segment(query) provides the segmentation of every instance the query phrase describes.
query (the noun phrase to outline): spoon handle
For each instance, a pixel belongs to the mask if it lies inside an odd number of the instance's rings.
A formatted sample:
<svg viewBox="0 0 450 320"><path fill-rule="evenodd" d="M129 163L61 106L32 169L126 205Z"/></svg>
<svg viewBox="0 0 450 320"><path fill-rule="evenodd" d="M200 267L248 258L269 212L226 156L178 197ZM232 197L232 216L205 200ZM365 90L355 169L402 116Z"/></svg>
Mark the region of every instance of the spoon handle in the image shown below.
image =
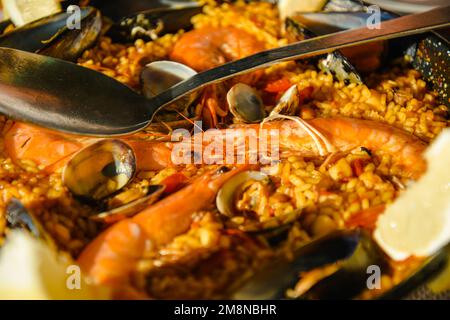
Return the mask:
<svg viewBox="0 0 450 320"><path fill-rule="evenodd" d="M379 28L371 29L364 27L340 32L324 36L317 37L270 50L264 51L220 66L198 74L189 79L178 84L151 99L148 105L153 115L161 108L204 86L225 80L229 78L263 68L279 62L311 57L332 52L338 49L354 46L376 41L392 39L416 34L450 25L450 6L444 6L422 13L405 16L380 23Z"/></svg>

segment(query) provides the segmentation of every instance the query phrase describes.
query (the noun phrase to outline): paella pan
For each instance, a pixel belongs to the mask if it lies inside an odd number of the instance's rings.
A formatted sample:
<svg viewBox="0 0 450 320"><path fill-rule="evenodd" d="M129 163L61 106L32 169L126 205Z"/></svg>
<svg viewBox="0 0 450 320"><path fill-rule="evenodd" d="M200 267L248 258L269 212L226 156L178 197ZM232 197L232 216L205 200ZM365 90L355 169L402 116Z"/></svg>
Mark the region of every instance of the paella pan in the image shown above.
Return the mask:
<svg viewBox="0 0 450 320"><path fill-rule="evenodd" d="M68 134L1 116L0 201L0 285L3 298L174 299L263 298L318 299L355 299L404 298L425 281L433 280L425 289L448 298L447 244L450 236L449 192L450 174L448 167L450 139L448 81L450 61L448 40L438 33L432 32L417 36L373 43L308 59L284 62L206 87L162 109L145 129L133 134L110 139ZM198 73L259 52L344 29L360 27L373 15L372 7L360 1L205 1L131 1L133 5L119 1L64 1L28 22L16 1L3 1L13 13L1 26L0 46L66 60L106 75L149 98ZM81 28L72 28L66 23L72 12L79 13ZM380 20L396 19L396 14L380 10Z"/></svg>

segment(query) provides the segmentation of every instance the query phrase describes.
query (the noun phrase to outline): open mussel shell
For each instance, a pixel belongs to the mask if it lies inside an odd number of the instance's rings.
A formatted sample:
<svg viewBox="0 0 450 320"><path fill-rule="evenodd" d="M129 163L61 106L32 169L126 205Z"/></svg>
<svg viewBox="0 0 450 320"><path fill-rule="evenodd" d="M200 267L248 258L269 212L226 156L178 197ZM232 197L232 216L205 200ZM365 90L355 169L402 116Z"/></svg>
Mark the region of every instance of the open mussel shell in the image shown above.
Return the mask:
<svg viewBox="0 0 450 320"><path fill-rule="evenodd" d="M197 7L200 5L199 1L193 0L118 0L90 0L88 5L98 8L102 13L105 16L118 23L124 17L130 16L138 12L159 9L174 9L188 7ZM63 2L63 5L79 5L82 0L71 0Z"/></svg>
<svg viewBox="0 0 450 320"><path fill-rule="evenodd" d="M361 84L362 80L361 76L352 64L348 60L347 58L338 51L328 54L324 57L317 58L319 68L324 71L330 73L339 81L343 81L347 83L354 83ZM294 18L290 17L285 20L287 36L291 41L300 41L315 37L316 35Z"/></svg>
<svg viewBox="0 0 450 320"><path fill-rule="evenodd" d="M438 94L438 97L441 103L446 105L450 109L450 80L450 40L438 33L431 33L419 38L419 40L410 38L402 39L403 42L408 42L405 54L410 60L414 68L422 73L423 76L431 86Z"/></svg>
<svg viewBox="0 0 450 320"><path fill-rule="evenodd" d="M7 47L45 55L70 61L74 61L87 49L94 45L101 31L102 23L100 12L92 7L87 7L80 10L81 19L79 28L70 29L66 26L71 14L64 12L58 13L38 20L25 25L12 31L0 36L0 47Z"/></svg>
<svg viewBox="0 0 450 320"><path fill-rule="evenodd" d="M338 270L332 274L318 282L300 298L319 300L326 299L352 299L359 295L363 290L367 288L368 271L368 267L372 266L376 266L383 270L387 269L386 259L384 254L368 233L361 230L359 242L352 255L345 259L341 262Z"/></svg>
<svg viewBox="0 0 450 320"><path fill-rule="evenodd" d="M133 13L127 16L123 16L108 29L107 35L112 37L114 41L125 42L131 42L137 39L143 39L147 41L154 40L160 36L169 33L176 33L181 29L186 30L192 28L191 18L196 15L202 12L202 5L194 2L187 5L175 6L167 8L157 8Z"/></svg>
<svg viewBox="0 0 450 320"><path fill-rule="evenodd" d="M294 18L311 32L317 35L323 35L337 32L345 30L359 28L368 26L370 27L369 23L373 21L373 13L362 11L364 12L325 12L303 13L296 14ZM380 22L395 18L394 16L386 12L380 12Z"/></svg>
<svg viewBox="0 0 450 320"><path fill-rule="evenodd" d="M5 31L8 26L12 24L13 23L9 20L3 20L5 21L0 21L0 35L2 35Z"/></svg>
<svg viewBox="0 0 450 320"><path fill-rule="evenodd" d="M321 280L305 293L301 298L312 299L353 299L358 297L363 291L367 289L368 272L368 268L374 266L379 267L381 272L389 268L386 256L367 232L361 232L360 242L352 255L347 259L343 260L338 270L329 276ZM402 299L441 272L446 266L448 262L448 253L449 247L442 249L437 253L432 256L427 258L413 273L404 279L389 290L375 299Z"/></svg>
<svg viewBox="0 0 450 320"><path fill-rule="evenodd" d="M126 204L119 207L96 214L91 216L90 219L108 224L114 223L121 220L134 215L148 206L158 201L164 192L165 186L161 185L151 185L148 189L147 194L143 197Z"/></svg>
<svg viewBox="0 0 450 320"><path fill-rule="evenodd" d="M257 123L263 120L266 115L262 99L258 93L255 89L243 83L237 83L228 91L227 96L227 100L230 112L231 112L238 122L251 123Z"/></svg>
<svg viewBox="0 0 450 320"><path fill-rule="evenodd" d="M118 191L128 184L134 176L136 171L136 160L135 155L130 146L119 140L111 139L109 140L102 140L79 151L66 165L63 172L63 182L71 192L75 195L83 198L97 200L102 199Z"/></svg>
<svg viewBox="0 0 450 320"><path fill-rule="evenodd" d="M319 36L350 29L366 27L370 31L371 28L377 28L377 23L395 18L396 16L390 13L384 11L380 11L379 20L374 18L377 15L363 6L362 10L356 11L349 11L344 9L340 12L321 12L297 13L289 17L299 26L296 31L303 32L308 38L312 34ZM386 57L387 49L387 43L382 41L369 44L343 49L327 56L324 62L318 64L322 70L331 72L339 80L346 80L342 77L347 73L352 73L357 75L356 70L363 73L372 72L381 66ZM348 79L353 83L352 79Z"/></svg>
<svg viewBox="0 0 450 320"><path fill-rule="evenodd" d="M359 244L360 238L360 233L355 230L351 231L347 230L339 230L311 242L293 252L293 259L289 260L283 257L279 257L272 260L268 263L252 277L237 291L232 296L233 299L250 299L254 300L277 299L281 299L286 298L285 293L287 289L294 287L298 280L298 276L300 272L307 271L351 257L354 253Z"/></svg>
<svg viewBox="0 0 450 320"><path fill-rule="evenodd" d="M11 229L17 229L26 230L32 234L35 237L43 240L50 245L55 245L54 241L50 235L46 231L39 221L35 218L32 212L25 207L21 201L13 197L7 204L6 209L6 216L7 226Z"/></svg>
<svg viewBox="0 0 450 320"><path fill-rule="evenodd" d="M30 213L25 207L22 202L17 199L13 198L8 202L6 209L6 218L8 226L13 229L19 228L28 230L32 235L38 238L43 237L43 231L41 227L37 221Z"/></svg>

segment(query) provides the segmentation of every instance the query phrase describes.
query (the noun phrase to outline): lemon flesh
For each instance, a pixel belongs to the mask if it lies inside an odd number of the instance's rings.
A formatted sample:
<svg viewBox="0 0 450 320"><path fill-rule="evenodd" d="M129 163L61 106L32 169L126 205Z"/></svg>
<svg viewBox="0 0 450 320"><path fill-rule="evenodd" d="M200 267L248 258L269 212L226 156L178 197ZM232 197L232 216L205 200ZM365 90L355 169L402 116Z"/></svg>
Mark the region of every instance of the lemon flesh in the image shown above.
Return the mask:
<svg viewBox="0 0 450 320"><path fill-rule="evenodd" d="M0 254L0 299L50 300L71 299L104 299L108 298L108 293L105 289L91 286L84 282L82 275L76 270L79 270L70 257L57 252L43 242L33 237L25 231L12 231L5 244L1 249Z"/></svg>
<svg viewBox="0 0 450 320"><path fill-rule="evenodd" d="M287 17L291 16L299 12L316 12L322 10L327 1L328 0L278 0L278 7L281 19L283 20Z"/></svg>
<svg viewBox="0 0 450 320"><path fill-rule="evenodd" d="M4 11L4 15L9 17L16 27L19 27L31 22L50 15L62 11L61 6L59 0L2 0Z"/></svg>
<svg viewBox="0 0 450 320"><path fill-rule="evenodd" d="M450 129L445 129L427 150L425 155L428 165L426 173L397 199L393 204L388 207L383 215L378 219L374 237L382 249L394 260L403 260L411 256L424 257L431 255L447 244L450 240Z"/></svg>

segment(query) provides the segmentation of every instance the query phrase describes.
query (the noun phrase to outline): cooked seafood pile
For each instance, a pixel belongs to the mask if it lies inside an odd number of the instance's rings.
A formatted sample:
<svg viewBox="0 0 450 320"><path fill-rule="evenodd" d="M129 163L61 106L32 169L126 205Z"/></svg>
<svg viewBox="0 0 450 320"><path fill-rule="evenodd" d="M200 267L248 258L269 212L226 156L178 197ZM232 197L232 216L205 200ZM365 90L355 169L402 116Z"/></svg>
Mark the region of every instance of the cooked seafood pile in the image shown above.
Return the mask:
<svg viewBox="0 0 450 320"><path fill-rule="evenodd" d="M426 149L450 124L448 110L448 46L431 34L420 38L404 40L404 51L400 52L385 42L348 49L312 59L282 63L205 88L163 109L146 129L135 134L111 139L70 135L2 117L0 173L0 237L5 250L13 233L28 230L35 240L69 255L69 260L80 268L90 286L107 289L108 293L89 298L133 298L180 299L246 297L242 288L258 280L268 286L259 289L261 293L275 290L290 298L372 298L387 294L429 262L429 256L410 256L398 262L376 247L372 235L379 217L427 171ZM21 27L7 26L0 37L0 46L12 47L72 61L116 79L147 97L152 97L197 73L261 51L330 32L323 23L324 16L339 29L355 27L336 23L351 17L368 17L366 7L358 1L320 1L304 15L301 8L264 2L187 2L186 8L172 7L154 8L135 15L104 14L101 0L82 8L82 30L59 29L67 14L59 13L36 21ZM381 265L380 287L371 290L365 287L366 279L339 286L342 292L332 292L333 285L346 278L342 276L360 257L368 257L361 271L366 277L366 265ZM282 261L283 268L303 260L309 249L318 252L309 267L296 269L286 288L257 275L274 261ZM336 254L328 247L327 237L359 244ZM41 25L52 26L60 32L44 45L40 39L50 39ZM435 50L444 52L439 69L423 57L438 59ZM386 11L382 19L395 18Z"/></svg>

